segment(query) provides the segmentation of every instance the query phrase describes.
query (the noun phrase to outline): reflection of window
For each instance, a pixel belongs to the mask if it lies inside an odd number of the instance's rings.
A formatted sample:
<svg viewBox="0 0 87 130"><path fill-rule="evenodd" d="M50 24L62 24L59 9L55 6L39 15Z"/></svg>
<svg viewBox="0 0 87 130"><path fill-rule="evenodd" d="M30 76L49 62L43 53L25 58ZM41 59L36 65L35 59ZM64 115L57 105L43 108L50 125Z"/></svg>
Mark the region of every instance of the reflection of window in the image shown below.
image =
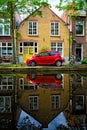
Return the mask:
<svg viewBox="0 0 87 130"><path fill-rule="evenodd" d="M0 113L6 113L11 112L11 96L0 96Z"/></svg>
<svg viewBox="0 0 87 130"><path fill-rule="evenodd" d="M84 21L76 21L76 35L79 36L83 36L84 34Z"/></svg>
<svg viewBox="0 0 87 130"><path fill-rule="evenodd" d="M51 108L54 109L58 109L60 106L60 96L58 95L51 95Z"/></svg>
<svg viewBox="0 0 87 130"><path fill-rule="evenodd" d="M32 110L38 110L38 96L29 96L29 109Z"/></svg>
<svg viewBox="0 0 87 130"><path fill-rule="evenodd" d="M78 110L83 110L84 108L84 95L76 95L75 100L75 109Z"/></svg>
<svg viewBox="0 0 87 130"><path fill-rule="evenodd" d="M4 76L1 81L0 84L0 90L13 90L13 77L9 76Z"/></svg>
<svg viewBox="0 0 87 130"><path fill-rule="evenodd" d="M19 81L20 90L21 89L25 90L24 89L24 78L20 78Z"/></svg>

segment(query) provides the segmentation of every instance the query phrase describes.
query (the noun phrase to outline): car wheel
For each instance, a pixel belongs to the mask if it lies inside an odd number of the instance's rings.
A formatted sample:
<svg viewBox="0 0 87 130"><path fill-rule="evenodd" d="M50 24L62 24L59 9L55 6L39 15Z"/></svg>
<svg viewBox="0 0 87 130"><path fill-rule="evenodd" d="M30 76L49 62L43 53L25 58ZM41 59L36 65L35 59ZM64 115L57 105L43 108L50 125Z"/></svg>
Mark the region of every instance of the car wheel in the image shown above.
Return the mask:
<svg viewBox="0 0 87 130"><path fill-rule="evenodd" d="M36 65L34 61L31 61L30 64L30 66L35 66Z"/></svg>
<svg viewBox="0 0 87 130"><path fill-rule="evenodd" d="M61 61L56 61L55 65L56 63L56 66L61 66L62 65Z"/></svg>
<svg viewBox="0 0 87 130"><path fill-rule="evenodd" d="M56 79L59 79L57 80L62 79L62 75L60 74L56 74Z"/></svg>

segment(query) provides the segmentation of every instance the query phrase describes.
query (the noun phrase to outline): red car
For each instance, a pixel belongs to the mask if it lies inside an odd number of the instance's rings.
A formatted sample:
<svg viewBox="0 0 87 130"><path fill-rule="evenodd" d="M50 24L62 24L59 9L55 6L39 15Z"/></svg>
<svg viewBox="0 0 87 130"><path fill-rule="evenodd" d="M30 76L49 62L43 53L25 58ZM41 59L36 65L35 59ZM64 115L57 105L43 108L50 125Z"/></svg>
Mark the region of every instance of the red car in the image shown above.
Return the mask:
<svg viewBox="0 0 87 130"><path fill-rule="evenodd" d="M27 80L31 83L35 85L39 85L39 87L46 88L55 89L63 87L62 86L62 75L61 74L53 75L41 75L29 74L31 75L27 75Z"/></svg>
<svg viewBox="0 0 87 130"><path fill-rule="evenodd" d="M50 50L52 51L45 51L35 55L31 57L26 60L26 64L31 66L40 65L52 65L61 66L63 61L63 60L58 51Z"/></svg>

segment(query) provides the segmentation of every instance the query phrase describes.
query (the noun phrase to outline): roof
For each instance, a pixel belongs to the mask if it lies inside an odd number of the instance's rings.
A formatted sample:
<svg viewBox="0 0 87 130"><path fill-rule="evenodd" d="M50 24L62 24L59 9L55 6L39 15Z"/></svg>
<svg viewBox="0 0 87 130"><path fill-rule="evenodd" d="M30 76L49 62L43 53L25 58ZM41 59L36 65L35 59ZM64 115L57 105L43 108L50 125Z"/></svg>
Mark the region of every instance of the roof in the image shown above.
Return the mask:
<svg viewBox="0 0 87 130"><path fill-rule="evenodd" d="M41 6L31 14L29 15L23 20L22 21L20 24L21 24L30 17L35 14L37 10L42 10L40 9L44 7L42 6ZM58 17L59 20L60 18L60 22L61 20L64 24L65 22L65 21L55 13L52 9L47 6L45 8L49 9L52 13Z"/></svg>

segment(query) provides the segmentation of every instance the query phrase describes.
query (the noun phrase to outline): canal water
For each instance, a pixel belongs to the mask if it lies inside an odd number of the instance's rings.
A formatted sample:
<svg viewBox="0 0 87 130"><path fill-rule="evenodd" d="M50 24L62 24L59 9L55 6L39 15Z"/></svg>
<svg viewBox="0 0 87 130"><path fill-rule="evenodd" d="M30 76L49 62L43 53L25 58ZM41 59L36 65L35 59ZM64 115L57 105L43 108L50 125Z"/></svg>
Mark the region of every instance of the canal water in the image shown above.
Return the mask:
<svg viewBox="0 0 87 130"><path fill-rule="evenodd" d="M29 74L0 74L0 130L14 130L12 129L19 130L86 130L87 128L87 73L85 72L68 72L70 73L65 72L61 73L59 72L55 74L50 74L50 71L49 74L41 74L43 73L37 74L33 74L35 73Z"/></svg>

